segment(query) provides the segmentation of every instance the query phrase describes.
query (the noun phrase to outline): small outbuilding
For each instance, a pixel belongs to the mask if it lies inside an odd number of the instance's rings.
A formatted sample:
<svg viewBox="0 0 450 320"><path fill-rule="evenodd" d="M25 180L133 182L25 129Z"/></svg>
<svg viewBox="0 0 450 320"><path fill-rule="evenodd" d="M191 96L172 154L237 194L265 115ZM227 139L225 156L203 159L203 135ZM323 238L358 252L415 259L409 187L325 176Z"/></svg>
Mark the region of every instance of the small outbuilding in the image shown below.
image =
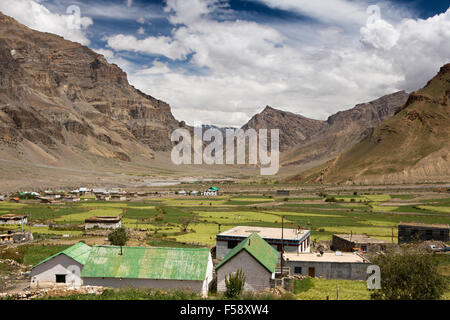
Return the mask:
<svg viewBox="0 0 450 320"><path fill-rule="evenodd" d="M332 250L346 252L353 252L359 249L363 252L367 252L371 253L381 251L383 251L396 245L390 242L384 240L373 238L363 234L334 234L332 237Z"/></svg>
<svg viewBox="0 0 450 320"><path fill-rule="evenodd" d="M106 216L99 217L96 216L85 219L85 230L96 228L105 229L116 229L121 227L122 225L122 216L113 216L115 217L109 216L110 217Z"/></svg>
<svg viewBox="0 0 450 320"><path fill-rule="evenodd" d="M288 190L277 190L277 196L290 196L290 191Z"/></svg>
<svg viewBox="0 0 450 320"><path fill-rule="evenodd" d="M441 224L429 224L415 223L412 222L408 223L400 223L398 226L398 243L401 244L416 241L422 241L433 240L445 242L449 242L449 232L450 228L449 225Z"/></svg>
<svg viewBox="0 0 450 320"><path fill-rule="evenodd" d="M285 264L285 266L290 268L290 273L296 275L325 278L330 279L361 280L366 280L367 276L367 268L370 264L367 259L355 253L343 252L335 252L329 253L327 252L322 255L314 253L297 254L289 253L283 255Z"/></svg>
<svg viewBox="0 0 450 320"><path fill-rule="evenodd" d="M53 255L34 266L31 272L31 282L30 286L33 288L51 287L59 285L64 286L73 286L77 287L82 285L81 272L91 251L91 247L81 242L80 242L60 252Z"/></svg>
<svg viewBox="0 0 450 320"><path fill-rule="evenodd" d="M222 292L226 291L225 278L235 273L241 269L246 278L244 290L249 291L262 291L271 287L271 280L275 278L275 269L277 265L278 257L278 252L256 233L253 233L230 251L216 267L217 281L217 291Z"/></svg>
<svg viewBox="0 0 450 320"><path fill-rule="evenodd" d="M210 250L206 248L170 248L148 247L129 247L95 246L92 251L83 269L82 274L84 285L100 286L118 288L151 288L165 290L185 290L207 295L210 284L213 278L213 265Z"/></svg>

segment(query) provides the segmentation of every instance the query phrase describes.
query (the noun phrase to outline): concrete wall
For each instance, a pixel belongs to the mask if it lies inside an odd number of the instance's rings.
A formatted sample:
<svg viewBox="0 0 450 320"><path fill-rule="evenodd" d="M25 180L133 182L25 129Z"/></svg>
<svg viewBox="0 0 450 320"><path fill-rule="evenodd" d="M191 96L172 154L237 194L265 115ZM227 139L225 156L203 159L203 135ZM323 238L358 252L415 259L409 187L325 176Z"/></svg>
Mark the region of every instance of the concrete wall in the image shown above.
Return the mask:
<svg viewBox="0 0 450 320"><path fill-rule="evenodd" d="M234 273L241 268L246 277L246 280L244 290L249 291L262 291L270 287L270 279L272 278L272 274L265 268L245 250L243 250L235 256L216 271L217 275L217 288L218 292L223 292L226 290L225 279L230 273Z"/></svg>
<svg viewBox="0 0 450 320"><path fill-rule="evenodd" d="M293 261L286 261L284 266L290 267L291 274L295 274L295 267L301 267L302 271L301 275L308 276L310 267L315 268L315 277L320 277L330 279L362 280L367 280L367 273L366 275L367 267L371 264L359 262L350 263L332 262L315 262Z"/></svg>
<svg viewBox="0 0 450 320"><path fill-rule="evenodd" d="M80 276L83 266L81 264L69 257L64 254L61 254L32 269L31 274L31 282L30 287L37 287L35 286L43 287L56 284L56 274L66 274L66 284L70 286L79 286L83 284L83 282Z"/></svg>

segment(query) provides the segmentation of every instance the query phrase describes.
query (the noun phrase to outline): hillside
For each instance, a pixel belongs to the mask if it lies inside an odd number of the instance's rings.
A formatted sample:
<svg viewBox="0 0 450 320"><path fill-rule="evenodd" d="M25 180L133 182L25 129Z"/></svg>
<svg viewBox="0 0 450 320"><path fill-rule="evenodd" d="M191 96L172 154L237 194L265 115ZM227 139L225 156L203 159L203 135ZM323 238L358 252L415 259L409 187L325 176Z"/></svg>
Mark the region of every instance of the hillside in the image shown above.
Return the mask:
<svg viewBox="0 0 450 320"><path fill-rule="evenodd" d="M382 183L389 183L429 181L447 181L450 177L450 101L450 63L441 68L438 74L422 89L412 93L404 107L399 110L395 116L385 121L371 131L367 137L350 149L342 154L334 161L330 163L318 173L310 172L311 176L304 175L303 180L331 182Z"/></svg>
<svg viewBox="0 0 450 320"><path fill-rule="evenodd" d="M38 32L21 25L13 19L0 13L0 159L59 166L88 167L102 166L106 158L114 161L110 164L132 161L137 158L144 159L152 159L157 151L167 151L171 149L170 132L181 125L173 116L168 104L143 93L128 84L127 76L117 65L109 64L103 56L80 44L68 41L56 35Z"/></svg>
<svg viewBox="0 0 450 320"><path fill-rule="evenodd" d="M275 109L267 106L263 112L254 116L242 129L250 128L259 129L264 128L273 129L280 128L280 139L281 161L284 166L291 165L309 166L323 163L337 156L340 152L362 140L368 134L369 130L385 120L393 116L397 110L405 104L409 96L405 91L400 91L367 103L360 104L351 109L339 112L329 117L327 121L313 120L296 114Z"/></svg>
<svg viewBox="0 0 450 320"><path fill-rule="evenodd" d="M289 148L300 143L300 142L309 140L317 134L326 124L324 121L310 119L300 115L275 109L267 105L262 112L252 117L242 128L242 129L246 130L250 128L257 130L262 129L280 129L280 151L285 151Z"/></svg>

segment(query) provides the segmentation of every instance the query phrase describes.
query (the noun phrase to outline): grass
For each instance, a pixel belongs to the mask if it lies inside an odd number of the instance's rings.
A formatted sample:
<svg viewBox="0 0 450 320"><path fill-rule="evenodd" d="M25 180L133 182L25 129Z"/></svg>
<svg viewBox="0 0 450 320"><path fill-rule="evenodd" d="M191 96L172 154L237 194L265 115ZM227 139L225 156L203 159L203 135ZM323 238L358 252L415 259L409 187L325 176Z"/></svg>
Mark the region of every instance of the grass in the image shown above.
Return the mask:
<svg viewBox="0 0 450 320"><path fill-rule="evenodd" d="M5 248L0 251L0 259L11 259L16 261L25 265L34 265L47 258L59 252L64 250L70 246L66 245L42 245L27 244L14 248Z"/></svg>
<svg viewBox="0 0 450 320"><path fill-rule="evenodd" d="M329 300L337 300L337 288L339 288L339 300L370 300L370 294L365 281L343 280L337 280L314 278L306 278L301 280L296 280L294 284L294 288L297 299L302 300L326 300L328 296Z"/></svg>

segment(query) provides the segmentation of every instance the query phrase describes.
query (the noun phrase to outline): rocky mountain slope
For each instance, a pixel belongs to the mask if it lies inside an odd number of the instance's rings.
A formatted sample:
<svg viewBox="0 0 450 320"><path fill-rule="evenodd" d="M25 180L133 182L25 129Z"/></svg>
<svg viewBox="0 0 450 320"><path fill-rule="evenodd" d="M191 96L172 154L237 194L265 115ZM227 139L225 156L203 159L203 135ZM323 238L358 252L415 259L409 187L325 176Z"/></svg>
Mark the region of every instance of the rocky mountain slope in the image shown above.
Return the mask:
<svg viewBox="0 0 450 320"><path fill-rule="evenodd" d="M360 141L368 134L369 130L385 120L393 116L397 110L405 104L408 98L408 94L402 91L393 94L387 95L371 102L360 104L349 110L339 112L331 116L325 121L309 119L299 115L274 109L267 106L262 113L254 116L242 129L252 128L257 129L265 128L272 129L280 128L280 150L282 151L281 160L284 165L300 165L321 164L334 157L344 150Z"/></svg>
<svg viewBox="0 0 450 320"><path fill-rule="evenodd" d="M82 166L96 157L121 161L130 161L136 157L151 159L156 151L167 151L171 149L170 132L183 124L174 119L168 104L143 93L128 84L127 76L117 65L109 64L103 56L80 44L68 41L56 35L34 31L20 24L13 19L0 13L0 151L2 158L13 159L50 164L59 164L72 162Z"/></svg>
<svg viewBox="0 0 450 320"><path fill-rule="evenodd" d="M411 181L430 181L449 180L450 174L450 63L441 68L438 74L422 89L412 93L404 107L399 110L396 115L377 126L363 140L331 162L319 172L310 172L310 176L304 174L304 180L332 182L383 183L395 183Z"/></svg>
<svg viewBox="0 0 450 320"><path fill-rule="evenodd" d="M286 151L291 147L305 141L309 140L317 134L326 124L324 121L310 119L300 115L275 109L267 105L262 112L252 117L242 128L242 129L246 130L250 128L257 130L262 129L280 129L280 151Z"/></svg>

